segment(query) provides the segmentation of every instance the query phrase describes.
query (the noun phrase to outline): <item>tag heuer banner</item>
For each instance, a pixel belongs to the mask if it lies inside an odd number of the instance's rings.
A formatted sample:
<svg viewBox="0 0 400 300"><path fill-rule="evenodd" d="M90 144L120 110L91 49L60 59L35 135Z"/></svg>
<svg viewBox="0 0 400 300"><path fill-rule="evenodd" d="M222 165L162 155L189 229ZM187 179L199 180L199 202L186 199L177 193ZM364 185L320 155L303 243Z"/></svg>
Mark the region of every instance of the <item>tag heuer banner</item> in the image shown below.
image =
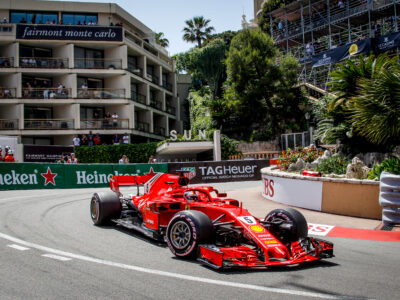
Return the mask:
<svg viewBox="0 0 400 300"><path fill-rule="evenodd" d="M83 164L72 165L68 164L52 164L30 163L0 163L0 190L44 189L65 188L78 188L101 187L108 187L111 176L116 175L129 175L136 174L141 175L151 172L168 172L167 164L129 164L125 165Z"/></svg>

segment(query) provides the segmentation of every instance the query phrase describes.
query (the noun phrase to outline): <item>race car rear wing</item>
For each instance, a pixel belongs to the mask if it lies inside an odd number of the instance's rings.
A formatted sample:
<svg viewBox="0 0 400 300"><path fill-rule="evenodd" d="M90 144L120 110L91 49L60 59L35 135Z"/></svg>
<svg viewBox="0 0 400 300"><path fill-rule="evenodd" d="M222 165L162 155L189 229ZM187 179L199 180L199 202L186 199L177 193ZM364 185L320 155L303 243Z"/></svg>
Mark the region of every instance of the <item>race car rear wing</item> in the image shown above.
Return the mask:
<svg viewBox="0 0 400 300"><path fill-rule="evenodd" d="M139 186L143 185L151 179L156 173L147 173L149 174L141 175L123 175L113 176L110 180L110 186L111 190L119 194L120 194L119 187L122 186L137 186L138 188L138 194L139 192Z"/></svg>

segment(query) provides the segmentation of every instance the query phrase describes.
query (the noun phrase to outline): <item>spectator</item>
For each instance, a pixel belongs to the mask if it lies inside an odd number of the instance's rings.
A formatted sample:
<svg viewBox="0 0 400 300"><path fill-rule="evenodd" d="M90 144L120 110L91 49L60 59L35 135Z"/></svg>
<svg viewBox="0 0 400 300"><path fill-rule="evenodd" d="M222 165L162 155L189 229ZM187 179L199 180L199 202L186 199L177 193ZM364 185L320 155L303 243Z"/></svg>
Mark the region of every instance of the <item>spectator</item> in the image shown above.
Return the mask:
<svg viewBox="0 0 400 300"><path fill-rule="evenodd" d="M82 93L82 97L84 98L88 98L89 96L88 87L86 82L83 82L82 86L81 87Z"/></svg>
<svg viewBox="0 0 400 300"><path fill-rule="evenodd" d="M279 20L278 27L279 33L282 34L283 32L283 24L281 20Z"/></svg>
<svg viewBox="0 0 400 300"><path fill-rule="evenodd" d="M121 159L119 160L119 164L125 164L129 163L129 160L126 155L123 155Z"/></svg>
<svg viewBox="0 0 400 300"><path fill-rule="evenodd" d="M9 163L15 162L14 156L13 154L13 150L9 150L7 154L4 159L4 162L8 162Z"/></svg>
<svg viewBox="0 0 400 300"><path fill-rule="evenodd" d="M46 80L43 83L43 89L44 87L43 93L44 99L49 99L50 93L49 86Z"/></svg>
<svg viewBox="0 0 400 300"><path fill-rule="evenodd" d="M118 127L118 120L119 116L115 111L112 116L111 115L113 122L113 127Z"/></svg>
<svg viewBox="0 0 400 300"><path fill-rule="evenodd" d="M8 22L7 18L5 16L2 21L3 24L7 24Z"/></svg>
<svg viewBox="0 0 400 300"><path fill-rule="evenodd" d="M156 161L156 160L152 154L149 158L148 163L155 163Z"/></svg>
<svg viewBox="0 0 400 300"><path fill-rule="evenodd" d="M74 135L76 136L73 138L73 145L76 146L80 146L80 139L78 135Z"/></svg>
<svg viewBox="0 0 400 300"><path fill-rule="evenodd" d="M31 57L32 58L29 58L28 62L28 66L31 67L36 67L36 62L35 58Z"/></svg>
<svg viewBox="0 0 400 300"><path fill-rule="evenodd" d="M101 139L98 133L93 137L94 146L95 145L100 145L101 143Z"/></svg>
<svg viewBox="0 0 400 300"><path fill-rule="evenodd" d="M28 22L24 19L26 18L22 18L20 21L20 23L25 24Z"/></svg>
<svg viewBox="0 0 400 300"><path fill-rule="evenodd" d="M66 164L66 162L64 156L60 156L62 157L57 161L57 164Z"/></svg>
<svg viewBox="0 0 400 300"><path fill-rule="evenodd" d="M120 143L120 136L117 134L115 134L112 140L112 143L115 145L119 145Z"/></svg>
<svg viewBox="0 0 400 300"><path fill-rule="evenodd" d="M129 144L129 137L128 133L125 133L122 138L123 144Z"/></svg>
<svg viewBox="0 0 400 300"><path fill-rule="evenodd" d="M67 161L68 164L77 164L79 163L77 158L76 158L74 153L71 153L71 156Z"/></svg>
<svg viewBox="0 0 400 300"><path fill-rule="evenodd" d="M110 113L111 112L107 112L105 115L104 120L104 127L108 127L106 128L110 127L110 122L112 117Z"/></svg>
<svg viewBox="0 0 400 300"><path fill-rule="evenodd" d="M81 145L88 145L88 139L85 133L84 135L83 133L81 141Z"/></svg>
<svg viewBox="0 0 400 300"><path fill-rule="evenodd" d="M57 89L57 94L59 98L61 98L63 94L63 92L64 86L60 83L59 82Z"/></svg>
<svg viewBox="0 0 400 300"><path fill-rule="evenodd" d="M2 148L0 146L0 162L4 161L3 160L2 152Z"/></svg>
<svg viewBox="0 0 400 300"><path fill-rule="evenodd" d="M93 137L94 139L94 137L91 130L90 132L89 130L88 139L88 146L93 146L94 142Z"/></svg>
<svg viewBox="0 0 400 300"><path fill-rule="evenodd" d="M344 9L345 7L344 2L341 0L338 1L338 6L340 9Z"/></svg>

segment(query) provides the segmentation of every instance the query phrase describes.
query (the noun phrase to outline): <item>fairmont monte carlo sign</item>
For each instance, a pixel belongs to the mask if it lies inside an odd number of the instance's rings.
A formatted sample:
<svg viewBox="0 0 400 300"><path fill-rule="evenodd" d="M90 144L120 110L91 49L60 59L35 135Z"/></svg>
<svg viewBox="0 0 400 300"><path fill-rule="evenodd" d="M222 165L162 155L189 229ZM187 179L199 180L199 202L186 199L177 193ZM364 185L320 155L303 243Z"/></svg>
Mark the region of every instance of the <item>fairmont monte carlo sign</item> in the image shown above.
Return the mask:
<svg viewBox="0 0 400 300"><path fill-rule="evenodd" d="M16 39L31 40L74 40L97 41L118 42L122 42L122 27L112 27L90 26L80 26L58 25L45 25L17 24L16 33Z"/></svg>

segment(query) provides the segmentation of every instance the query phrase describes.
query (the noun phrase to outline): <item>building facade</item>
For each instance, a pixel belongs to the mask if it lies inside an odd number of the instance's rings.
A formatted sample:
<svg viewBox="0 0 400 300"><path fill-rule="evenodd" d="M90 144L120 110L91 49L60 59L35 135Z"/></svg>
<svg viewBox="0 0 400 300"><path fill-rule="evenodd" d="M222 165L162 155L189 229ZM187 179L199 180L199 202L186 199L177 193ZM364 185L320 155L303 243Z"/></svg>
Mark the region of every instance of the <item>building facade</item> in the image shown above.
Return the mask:
<svg viewBox="0 0 400 300"><path fill-rule="evenodd" d="M269 20L269 32L275 42L282 50L295 56L301 65L300 80L314 85L323 89L328 89L329 74L335 67L336 63L339 63L353 54L366 53L370 51L377 53L388 51L390 55L399 55L400 37L399 33L400 27L400 0L296 0L283 7L276 8L263 17ZM263 12L262 6L265 1L254 0L255 19L259 20ZM352 44L356 45L350 50Z"/></svg>
<svg viewBox="0 0 400 300"><path fill-rule="evenodd" d="M175 64L165 49L155 43L154 32L116 4L108 3L94 3L20 0L22 1L0 1L0 96L0 135L17 136L22 144L57 145L71 145L74 135L99 134L103 143L110 144L114 136L128 134L132 143L160 140L165 139L173 129L180 132L182 128L176 82Z"/></svg>

